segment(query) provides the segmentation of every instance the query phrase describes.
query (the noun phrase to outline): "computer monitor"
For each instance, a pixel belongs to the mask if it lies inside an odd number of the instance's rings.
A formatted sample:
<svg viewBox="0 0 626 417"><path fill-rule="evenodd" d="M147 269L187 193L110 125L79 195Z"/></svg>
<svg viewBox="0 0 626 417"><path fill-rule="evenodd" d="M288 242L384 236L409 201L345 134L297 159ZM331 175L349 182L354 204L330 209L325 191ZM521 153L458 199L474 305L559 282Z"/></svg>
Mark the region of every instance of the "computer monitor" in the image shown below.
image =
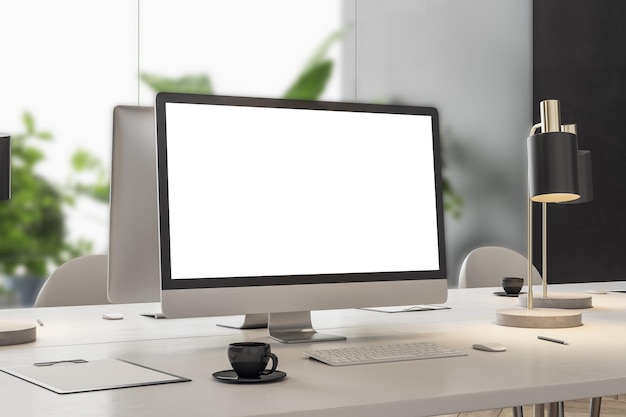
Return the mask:
<svg viewBox="0 0 626 417"><path fill-rule="evenodd" d="M216 316L269 313L269 335L283 342L306 342L327 339L312 329L310 310L439 303L447 299L447 288L437 110L421 107L165 93L156 96L157 148L161 278L161 308L166 317Z"/></svg>
<svg viewBox="0 0 626 417"><path fill-rule="evenodd" d="M154 107L119 105L113 109L113 131L112 142L108 274L108 298L112 303L156 302L160 300L159 248L158 243L156 153L156 140Z"/></svg>

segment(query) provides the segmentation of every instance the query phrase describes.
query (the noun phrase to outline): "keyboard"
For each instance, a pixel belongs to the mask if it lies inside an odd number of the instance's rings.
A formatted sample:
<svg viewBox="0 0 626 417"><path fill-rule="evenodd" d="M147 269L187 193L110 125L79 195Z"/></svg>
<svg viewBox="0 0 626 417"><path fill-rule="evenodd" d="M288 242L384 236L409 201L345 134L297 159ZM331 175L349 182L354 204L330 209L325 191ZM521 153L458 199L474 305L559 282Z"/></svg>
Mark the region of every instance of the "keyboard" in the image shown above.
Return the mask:
<svg viewBox="0 0 626 417"><path fill-rule="evenodd" d="M412 360L452 357L463 356L467 356L467 353L453 349L431 342L420 342L416 343L409 343L347 347L315 350L305 352L306 356L332 366L340 366L366 364Z"/></svg>

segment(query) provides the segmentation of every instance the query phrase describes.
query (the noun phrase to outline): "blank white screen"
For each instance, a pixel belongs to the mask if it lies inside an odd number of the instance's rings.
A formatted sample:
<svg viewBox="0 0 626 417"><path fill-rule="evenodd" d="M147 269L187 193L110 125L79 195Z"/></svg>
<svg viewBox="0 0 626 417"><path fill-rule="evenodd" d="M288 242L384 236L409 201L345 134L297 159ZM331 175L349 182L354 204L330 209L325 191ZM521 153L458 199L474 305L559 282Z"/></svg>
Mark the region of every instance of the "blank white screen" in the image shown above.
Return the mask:
<svg viewBox="0 0 626 417"><path fill-rule="evenodd" d="M430 116L178 103L166 103L166 113L171 279L303 275L312 274L438 270L439 265L432 129Z"/></svg>

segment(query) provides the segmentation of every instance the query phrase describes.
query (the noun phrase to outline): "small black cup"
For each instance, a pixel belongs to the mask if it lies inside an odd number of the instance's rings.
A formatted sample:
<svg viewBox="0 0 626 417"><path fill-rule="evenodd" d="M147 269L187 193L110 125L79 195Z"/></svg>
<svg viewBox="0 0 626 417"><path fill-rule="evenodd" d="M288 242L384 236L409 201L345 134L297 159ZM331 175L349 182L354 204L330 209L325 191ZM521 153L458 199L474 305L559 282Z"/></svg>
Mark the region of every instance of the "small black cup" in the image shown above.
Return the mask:
<svg viewBox="0 0 626 417"><path fill-rule="evenodd" d="M241 342L230 344L228 348L228 358L231 365L239 378L253 379L257 379L264 375L272 374L276 369L278 362L277 356L271 352L271 348L268 343L256 342ZM265 369L271 357L272 365L271 369Z"/></svg>
<svg viewBox="0 0 626 417"><path fill-rule="evenodd" d="M515 277L503 277L501 283L502 281L502 286L505 292L512 295L519 294L522 288L524 282L523 278Z"/></svg>

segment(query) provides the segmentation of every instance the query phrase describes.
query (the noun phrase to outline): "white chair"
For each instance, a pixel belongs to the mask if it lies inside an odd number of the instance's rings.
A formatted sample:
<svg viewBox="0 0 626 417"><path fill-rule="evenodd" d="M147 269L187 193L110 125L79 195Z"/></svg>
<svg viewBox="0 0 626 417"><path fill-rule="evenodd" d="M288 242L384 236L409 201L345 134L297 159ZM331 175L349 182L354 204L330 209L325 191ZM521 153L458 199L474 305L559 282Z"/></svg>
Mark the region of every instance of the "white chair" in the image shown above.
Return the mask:
<svg viewBox="0 0 626 417"><path fill-rule="evenodd" d="M467 255L462 264L459 275L458 288L493 287L497 287L501 286L501 278L506 277L521 277L525 279L525 285L528 284L527 278L528 272L528 262L527 258L515 251L504 247L492 246L485 246L474 249ZM533 285L541 285L542 279L537 269L533 265L532 280Z"/></svg>
<svg viewBox="0 0 626 417"><path fill-rule="evenodd" d="M109 304L107 296L107 277L108 259L107 255L86 255L68 261L55 270L47 279L41 289L35 301L35 307L70 306L79 305L90 305Z"/></svg>

